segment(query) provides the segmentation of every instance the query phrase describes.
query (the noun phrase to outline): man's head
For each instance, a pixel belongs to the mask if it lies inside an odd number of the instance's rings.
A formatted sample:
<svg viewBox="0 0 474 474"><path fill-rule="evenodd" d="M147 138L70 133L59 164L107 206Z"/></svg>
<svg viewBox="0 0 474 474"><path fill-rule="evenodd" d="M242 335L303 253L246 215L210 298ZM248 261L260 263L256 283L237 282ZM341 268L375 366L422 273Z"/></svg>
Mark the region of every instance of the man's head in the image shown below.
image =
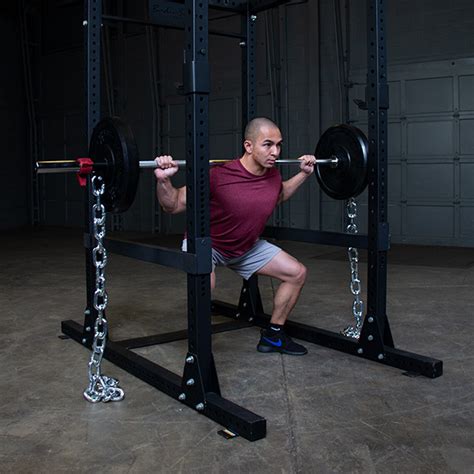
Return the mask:
<svg viewBox="0 0 474 474"><path fill-rule="evenodd" d="M263 168L269 168L273 167L276 159L278 159L281 151L282 138L281 133L277 125L269 119L264 117L260 117L252 120L247 124L245 131L244 147L246 154L250 156Z"/></svg>

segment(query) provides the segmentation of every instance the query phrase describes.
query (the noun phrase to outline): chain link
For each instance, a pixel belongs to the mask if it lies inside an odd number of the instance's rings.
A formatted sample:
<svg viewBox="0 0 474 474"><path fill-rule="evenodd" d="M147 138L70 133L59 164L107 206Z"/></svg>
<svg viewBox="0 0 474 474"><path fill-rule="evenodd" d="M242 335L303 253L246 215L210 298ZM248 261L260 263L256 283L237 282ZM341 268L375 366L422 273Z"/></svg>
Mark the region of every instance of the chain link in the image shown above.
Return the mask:
<svg viewBox="0 0 474 474"><path fill-rule="evenodd" d="M124 397L124 391L118 386L119 380L103 375L101 371L101 364L106 344L108 325L104 312L107 306L108 298L105 286L105 267L107 263L107 254L103 242L106 231L106 213L105 208L101 201L101 197L104 193L105 187L101 176L92 176L92 192L95 197L95 203L92 209L93 226L96 245L92 252L93 264L96 270L95 292L93 298L93 305L97 312L97 318L95 322L91 357L88 366L89 385L84 392L84 397L91 403L114 401L121 401Z"/></svg>
<svg viewBox="0 0 474 474"><path fill-rule="evenodd" d="M364 305L361 296L361 282L359 276L359 258L358 249L353 247L348 247L348 255L351 273L350 290L354 297L352 305L352 311L356 325L350 325L340 332L345 336L350 337L355 339L359 339L363 322L362 318ZM354 198L350 198L347 202L346 210L349 221L345 232L352 234L358 234L358 229L355 220L357 216L357 204Z"/></svg>

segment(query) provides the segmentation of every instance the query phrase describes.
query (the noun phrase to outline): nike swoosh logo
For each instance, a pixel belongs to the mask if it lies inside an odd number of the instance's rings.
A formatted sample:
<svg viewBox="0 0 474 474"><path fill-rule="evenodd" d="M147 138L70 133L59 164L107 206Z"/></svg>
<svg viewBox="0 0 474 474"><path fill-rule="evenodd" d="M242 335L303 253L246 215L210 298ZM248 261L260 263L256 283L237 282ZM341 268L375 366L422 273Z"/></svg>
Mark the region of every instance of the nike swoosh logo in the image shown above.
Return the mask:
<svg viewBox="0 0 474 474"><path fill-rule="evenodd" d="M277 347L281 347L282 345L282 340L274 341L270 339L266 338L268 337L263 337L264 340L270 344Z"/></svg>

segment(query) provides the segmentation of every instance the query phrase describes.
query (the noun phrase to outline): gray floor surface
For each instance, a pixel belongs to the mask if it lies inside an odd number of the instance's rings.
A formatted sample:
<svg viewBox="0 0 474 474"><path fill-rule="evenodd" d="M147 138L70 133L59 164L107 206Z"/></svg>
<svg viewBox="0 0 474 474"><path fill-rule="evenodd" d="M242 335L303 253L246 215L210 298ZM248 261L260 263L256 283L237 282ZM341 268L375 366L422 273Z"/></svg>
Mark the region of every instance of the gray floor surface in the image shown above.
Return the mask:
<svg viewBox="0 0 474 474"><path fill-rule="evenodd" d="M104 373L119 378L127 397L120 403L90 404L81 395L87 383L88 351L73 341L59 339L61 320L73 319L81 323L85 300L83 243L81 230L48 229L5 233L0 238L1 332L0 364L3 375L0 380L0 472L211 473L229 472L258 473L393 473L474 473L474 384L473 355L474 313L474 249L395 248L388 270L388 314L395 343L398 348L444 360L444 375L436 379L406 377L402 371L308 343L309 354L303 357L256 353L259 329L251 328L214 335L214 354L223 396L268 419L266 439L251 443L240 437L228 441L218 435L219 425L105 361ZM111 254L106 270L109 298L108 315L111 337L119 339L165 332L186 327L186 277L176 270ZM351 320L348 264L339 249L284 241L280 245L305 263L309 271L308 281L290 319L339 332ZM186 340L136 351L181 375L187 348ZM215 298L237 304L242 280L226 269L220 269ZM274 282L262 277L260 287L266 311L270 312ZM365 291L366 263L360 266Z"/></svg>

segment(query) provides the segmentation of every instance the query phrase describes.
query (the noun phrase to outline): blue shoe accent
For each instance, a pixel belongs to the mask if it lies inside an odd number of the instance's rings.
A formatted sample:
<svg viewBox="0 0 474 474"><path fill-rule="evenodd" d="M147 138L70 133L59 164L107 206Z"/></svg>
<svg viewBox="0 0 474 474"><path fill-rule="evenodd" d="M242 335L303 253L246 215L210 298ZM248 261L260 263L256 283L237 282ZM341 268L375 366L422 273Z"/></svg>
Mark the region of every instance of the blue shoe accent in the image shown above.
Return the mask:
<svg viewBox="0 0 474 474"><path fill-rule="evenodd" d="M262 336L262 339L268 343L276 347L281 347L282 345L282 341L283 340L279 339L276 341L273 340L266 337Z"/></svg>

